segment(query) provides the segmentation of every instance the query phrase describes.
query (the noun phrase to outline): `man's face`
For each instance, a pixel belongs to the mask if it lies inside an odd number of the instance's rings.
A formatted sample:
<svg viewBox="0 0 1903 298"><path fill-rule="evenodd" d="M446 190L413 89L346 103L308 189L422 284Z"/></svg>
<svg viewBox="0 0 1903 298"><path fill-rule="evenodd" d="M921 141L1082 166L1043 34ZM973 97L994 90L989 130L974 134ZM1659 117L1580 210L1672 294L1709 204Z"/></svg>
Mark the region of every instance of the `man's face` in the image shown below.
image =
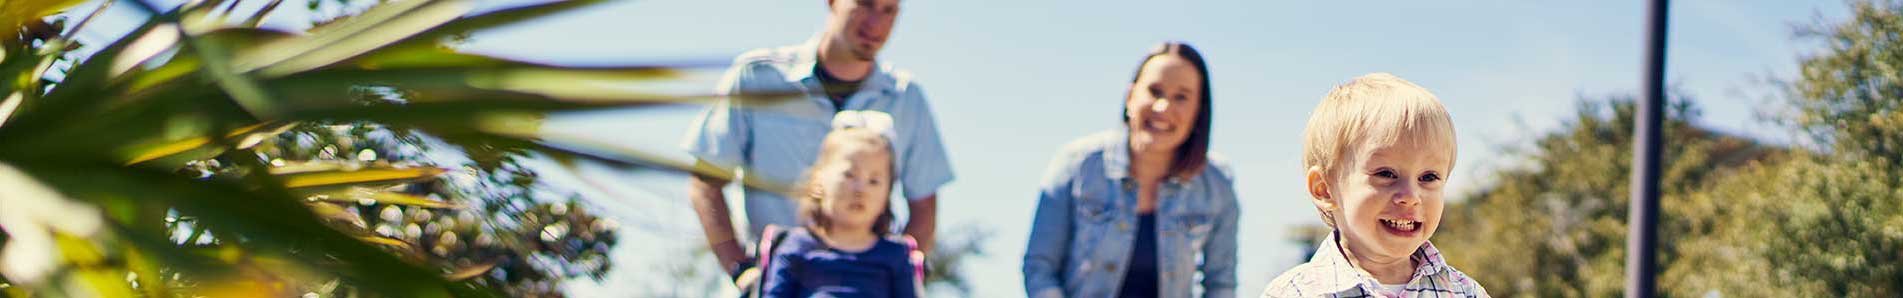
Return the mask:
<svg viewBox="0 0 1903 298"><path fill-rule="evenodd" d="M847 50L851 54L848 58L872 62L889 36L899 11L899 0L830 0L832 11L827 28L831 33L833 45Z"/></svg>

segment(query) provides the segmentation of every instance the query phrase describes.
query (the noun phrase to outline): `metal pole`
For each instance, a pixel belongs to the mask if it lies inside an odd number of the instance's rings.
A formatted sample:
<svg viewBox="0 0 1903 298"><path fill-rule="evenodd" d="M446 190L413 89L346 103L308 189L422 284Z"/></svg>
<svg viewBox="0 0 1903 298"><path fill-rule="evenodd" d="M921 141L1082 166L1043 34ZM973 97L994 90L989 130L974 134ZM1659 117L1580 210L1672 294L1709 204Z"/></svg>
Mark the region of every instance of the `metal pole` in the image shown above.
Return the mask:
<svg viewBox="0 0 1903 298"><path fill-rule="evenodd" d="M1641 100L1638 104L1638 114L1636 118L1628 226L1627 257L1627 280L1625 298L1651 298L1656 292L1656 271L1657 226L1659 203L1660 158L1662 148L1661 127L1664 120L1664 87L1668 9L1668 0L1648 0L1644 64Z"/></svg>

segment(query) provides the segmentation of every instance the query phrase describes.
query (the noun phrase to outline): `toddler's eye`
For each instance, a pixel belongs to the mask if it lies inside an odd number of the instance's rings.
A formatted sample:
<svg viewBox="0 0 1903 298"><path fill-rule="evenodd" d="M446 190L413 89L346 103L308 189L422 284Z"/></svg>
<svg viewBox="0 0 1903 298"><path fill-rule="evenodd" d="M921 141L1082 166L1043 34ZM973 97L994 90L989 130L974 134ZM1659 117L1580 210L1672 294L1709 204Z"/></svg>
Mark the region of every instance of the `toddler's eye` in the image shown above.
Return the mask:
<svg viewBox="0 0 1903 298"><path fill-rule="evenodd" d="M1399 179L1398 175L1392 171L1383 169L1376 172L1373 175L1380 178L1391 179Z"/></svg>
<svg viewBox="0 0 1903 298"><path fill-rule="evenodd" d="M1418 180L1422 182L1437 182L1443 179L1436 173L1428 173L1421 176Z"/></svg>

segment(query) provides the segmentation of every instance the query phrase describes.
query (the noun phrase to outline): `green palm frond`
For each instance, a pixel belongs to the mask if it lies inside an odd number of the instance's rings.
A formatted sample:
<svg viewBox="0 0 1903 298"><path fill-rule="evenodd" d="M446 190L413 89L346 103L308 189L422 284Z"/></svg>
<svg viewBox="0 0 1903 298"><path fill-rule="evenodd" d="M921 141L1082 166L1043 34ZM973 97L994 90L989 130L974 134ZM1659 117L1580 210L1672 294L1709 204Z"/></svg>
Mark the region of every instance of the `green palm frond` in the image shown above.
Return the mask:
<svg viewBox="0 0 1903 298"><path fill-rule="evenodd" d="M149 13L148 19L123 37L104 43L83 58L69 55L71 40L60 36L5 34L0 111L0 164L10 165L77 202L101 207L107 233L85 237L61 234L61 252L74 268L58 279L112 291L134 291L150 296L174 296L167 283L219 284L195 289L199 294L277 295L300 291L286 280L326 281L317 291L338 291L340 282L385 297L481 297L502 295L489 285L473 282L499 266L494 261L435 268L417 260L430 249L411 239L380 235L353 212L355 206L384 206L427 209L460 209L468 206L403 190L439 178L450 169L373 163L367 165L261 160L256 145L297 125L316 122L367 122L409 127L449 140L515 146L561 158L603 161L620 166L683 173L698 171L692 165L660 158L658 154L539 134L540 122L548 113L706 102L721 98L712 94L675 94L631 88L631 83L684 81L683 72L725 65L660 64L601 67L557 66L455 52L438 44L443 39L474 31L533 20L608 1L558 1L473 14L472 1L395 1L373 6L362 13L299 33L255 28L264 12L234 23L225 21L235 1L195 1L167 10L138 1L123 1ZM40 20L80 1L0 1L0 20ZM1 280L6 295L79 295L48 284L14 284ZM402 103L366 104L354 99L366 88L404 91ZM217 175L183 170L191 165L214 159L228 162ZM47 29L44 23L5 24L3 34ZM71 60L56 80L46 78L52 60ZM183 241L171 236L172 228L192 231ZM166 273L188 273L192 278L169 277Z"/></svg>

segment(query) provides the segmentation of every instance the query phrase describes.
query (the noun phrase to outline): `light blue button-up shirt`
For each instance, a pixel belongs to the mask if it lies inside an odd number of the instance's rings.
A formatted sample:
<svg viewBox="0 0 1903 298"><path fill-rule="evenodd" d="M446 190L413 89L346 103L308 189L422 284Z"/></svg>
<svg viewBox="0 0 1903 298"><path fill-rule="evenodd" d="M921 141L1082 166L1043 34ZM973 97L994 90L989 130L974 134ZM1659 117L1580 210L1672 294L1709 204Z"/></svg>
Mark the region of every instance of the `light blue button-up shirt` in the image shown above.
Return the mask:
<svg viewBox="0 0 1903 298"><path fill-rule="evenodd" d="M800 45L750 51L739 56L720 81L716 91L724 95L773 94L806 94L803 99L774 101L722 100L703 112L694 122L684 138L683 147L694 157L727 170L740 169L744 185L766 188L742 187L750 235L758 235L766 225L796 226L797 203L776 192L788 190L813 163L835 113L842 110L877 110L893 115L895 132L894 149L895 179L905 199L920 199L936 193L939 188L953 180L953 174L930 107L919 84L910 74L880 62L863 82L860 90L849 96L841 108L828 99L815 74L817 38Z"/></svg>
<svg viewBox="0 0 1903 298"><path fill-rule="evenodd" d="M1124 128L1085 137L1071 143L1053 160L1042 184L1029 242L1023 262L1024 285L1029 297L1115 297L1125 277L1125 268L1133 252L1138 216L1136 183L1129 175L1128 135ZM1234 297L1237 238L1238 204L1231 171L1211 153L1208 166L1189 179L1170 179L1159 186L1156 210L1158 286L1162 297L1191 297L1195 285L1201 284L1202 297Z"/></svg>

